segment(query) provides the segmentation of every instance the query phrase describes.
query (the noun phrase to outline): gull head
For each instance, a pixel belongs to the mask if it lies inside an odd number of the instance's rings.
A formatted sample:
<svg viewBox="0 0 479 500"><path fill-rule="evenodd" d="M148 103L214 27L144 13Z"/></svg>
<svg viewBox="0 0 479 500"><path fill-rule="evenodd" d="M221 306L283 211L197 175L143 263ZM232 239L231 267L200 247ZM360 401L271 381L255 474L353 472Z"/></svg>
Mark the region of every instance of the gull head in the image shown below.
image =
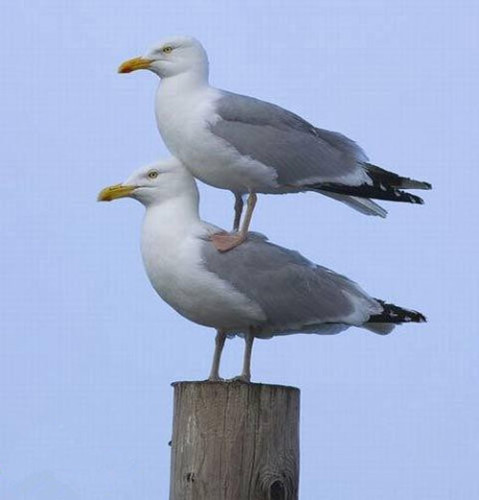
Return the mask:
<svg viewBox="0 0 479 500"><path fill-rule="evenodd" d="M160 42L153 47L143 56L130 59L121 64L118 70L119 73L129 73L136 70L145 69L152 71L162 78L174 76L187 72L194 72L206 76L208 72L208 58L205 50L199 41L192 37L180 36L174 36Z"/></svg>
<svg viewBox="0 0 479 500"><path fill-rule="evenodd" d="M198 199L198 193L195 181L191 175L181 162L175 158L170 158L138 169L129 176L127 180L122 183L113 185L105 188L99 193L97 201L112 201L116 199L127 197L135 199L147 207L153 205L158 204L170 199L185 196L191 197L194 201Z"/></svg>

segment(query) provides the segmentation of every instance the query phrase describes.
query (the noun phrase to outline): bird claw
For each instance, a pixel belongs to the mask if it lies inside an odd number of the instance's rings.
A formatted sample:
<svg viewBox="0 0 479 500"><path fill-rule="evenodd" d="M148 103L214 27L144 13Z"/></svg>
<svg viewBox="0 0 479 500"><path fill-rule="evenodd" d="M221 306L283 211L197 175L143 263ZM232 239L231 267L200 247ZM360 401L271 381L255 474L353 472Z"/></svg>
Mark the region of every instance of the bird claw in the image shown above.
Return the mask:
<svg viewBox="0 0 479 500"><path fill-rule="evenodd" d="M223 378L218 376L211 376L204 382L224 382L227 381Z"/></svg>
<svg viewBox="0 0 479 500"><path fill-rule="evenodd" d="M226 252L238 246L243 243L246 239L246 237L240 233L233 233L235 234L227 233L217 233L212 235L210 239L215 247L219 252Z"/></svg>
<svg viewBox="0 0 479 500"><path fill-rule="evenodd" d="M229 380L231 382L252 383L251 382L251 377L247 375L242 374L242 375L237 376Z"/></svg>

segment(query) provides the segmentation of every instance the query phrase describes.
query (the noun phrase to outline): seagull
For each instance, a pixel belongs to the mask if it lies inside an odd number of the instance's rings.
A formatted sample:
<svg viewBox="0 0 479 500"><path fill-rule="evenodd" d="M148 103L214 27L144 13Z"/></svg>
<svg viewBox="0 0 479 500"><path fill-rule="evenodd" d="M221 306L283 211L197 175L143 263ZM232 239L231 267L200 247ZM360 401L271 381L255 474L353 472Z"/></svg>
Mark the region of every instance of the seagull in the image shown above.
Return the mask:
<svg viewBox="0 0 479 500"><path fill-rule="evenodd" d="M389 334L397 324L412 322L425 322L425 318L421 313L405 309L370 296L351 280L324 267L315 264L296 252L269 242L266 237L257 233L250 233L243 244L226 253L218 252L210 238L224 230L199 219L199 195L195 181L188 169L178 159L172 158L138 169L123 183L105 188L98 195L98 201L109 201L128 196L142 203L146 209L141 236L141 253L148 278L159 296L181 315L198 324L216 329L216 344L209 381L222 380L219 373L220 361L226 338L238 335L246 339L242 373L235 379L249 383L252 346L255 338L266 339L276 336L299 333L336 334L352 326L361 327L379 334Z"/></svg>
<svg viewBox="0 0 479 500"><path fill-rule="evenodd" d="M242 243L246 238L257 198L256 193L275 194L296 193L310 191L317 192L344 203L364 214L385 217L388 212L370 199L374 199L423 204L423 199L402 190L407 189L431 189L430 184L401 176L369 163L367 156L356 143L339 133L317 128L292 112L264 101L214 88L208 84L209 65L206 52L200 42L191 37L177 36L160 42L143 56L125 61L117 70L122 74L141 69L151 70L161 79L156 95L156 118L159 131L170 152L184 164L196 178L212 186L232 191L235 196L234 234L215 235L214 242L219 251L227 251ZM239 231L244 195L248 195L245 218Z"/></svg>

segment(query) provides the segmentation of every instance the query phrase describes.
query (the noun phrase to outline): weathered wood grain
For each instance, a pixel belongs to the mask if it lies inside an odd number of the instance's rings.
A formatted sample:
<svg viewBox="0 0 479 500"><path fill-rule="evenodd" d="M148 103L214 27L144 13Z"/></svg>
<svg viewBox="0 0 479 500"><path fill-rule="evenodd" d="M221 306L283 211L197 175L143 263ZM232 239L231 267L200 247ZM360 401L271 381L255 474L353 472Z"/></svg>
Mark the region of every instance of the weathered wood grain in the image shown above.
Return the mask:
<svg viewBox="0 0 479 500"><path fill-rule="evenodd" d="M300 392L297 388L273 385L251 384L236 382L178 382L174 384L174 412L171 467L170 500L293 500L298 498L299 468L299 406Z"/></svg>

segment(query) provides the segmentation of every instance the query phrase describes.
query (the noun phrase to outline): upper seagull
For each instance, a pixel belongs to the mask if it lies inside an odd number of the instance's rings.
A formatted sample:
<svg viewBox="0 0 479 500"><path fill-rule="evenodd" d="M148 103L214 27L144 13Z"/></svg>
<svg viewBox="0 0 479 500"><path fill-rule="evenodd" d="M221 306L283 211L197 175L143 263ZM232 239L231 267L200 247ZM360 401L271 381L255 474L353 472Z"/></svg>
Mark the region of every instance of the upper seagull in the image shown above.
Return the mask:
<svg viewBox="0 0 479 500"><path fill-rule="evenodd" d="M99 201L109 201L127 196L140 201L146 208L141 240L141 251L147 274L157 293L180 314L194 322L217 329L216 348L210 376L211 380L219 380L219 363L226 336L239 334L245 337L246 344L241 380L249 381L251 351L254 338L269 338L275 335L298 333L334 334L355 325L380 334L388 333L399 323L426 321L422 314L374 299L348 278L313 263L296 252L271 243L263 236L252 232L245 243L227 253L217 252L209 236L222 230L201 220L198 213L199 196L195 181L186 168L176 159L172 158L137 170L124 183L105 188L99 195Z"/></svg>
<svg viewBox="0 0 479 500"><path fill-rule="evenodd" d="M239 229L243 204L243 195L249 194L246 214L240 232L233 235L226 234L215 237L214 242L218 249L226 251L245 240L256 201L256 193L277 194L315 191L342 202L365 214L385 217L387 212L370 198L415 203L423 203L422 199L401 189L430 189L430 184L403 177L371 164L362 149L353 141L339 133L317 128L295 114L275 105L253 98L213 88L208 83L209 66L206 52L200 42L191 37L177 36L160 42L144 56L128 60L119 67L119 73L127 73L140 69L148 69L162 78L156 94L156 118L160 134L172 154L183 162L195 177L210 185L232 191L236 196L234 230Z"/></svg>

